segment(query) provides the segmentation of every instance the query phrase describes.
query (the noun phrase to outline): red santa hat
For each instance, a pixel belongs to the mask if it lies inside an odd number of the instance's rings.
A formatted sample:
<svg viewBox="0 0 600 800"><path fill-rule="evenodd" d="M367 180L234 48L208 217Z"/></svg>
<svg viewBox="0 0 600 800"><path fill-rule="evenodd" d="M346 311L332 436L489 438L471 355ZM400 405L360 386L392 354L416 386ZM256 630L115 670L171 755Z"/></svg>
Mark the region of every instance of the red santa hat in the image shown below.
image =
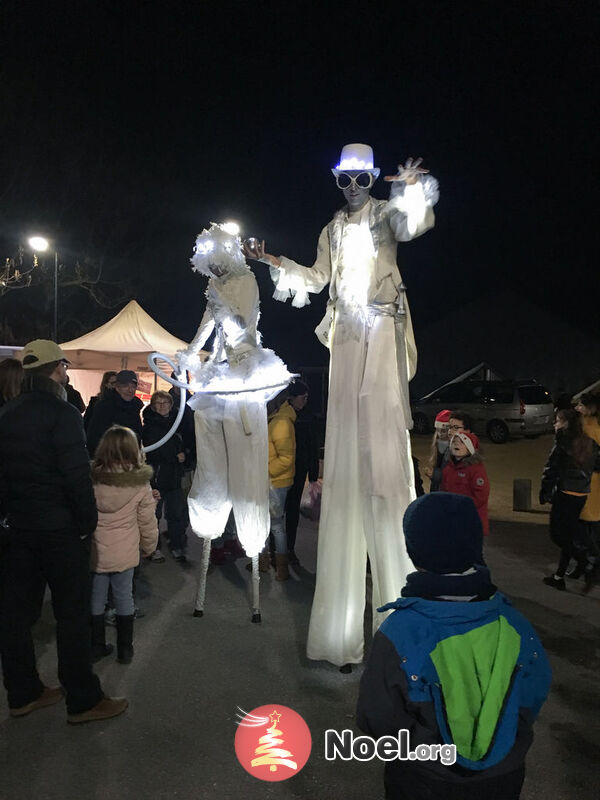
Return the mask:
<svg viewBox="0 0 600 800"><path fill-rule="evenodd" d="M451 410L443 410L436 415L434 426L438 430L443 430L448 428L451 414Z"/></svg>
<svg viewBox="0 0 600 800"><path fill-rule="evenodd" d="M475 451L479 449L479 440L476 434L469 432L460 432L455 434L452 438L458 437L463 443L467 449L470 455L474 455Z"/></svg>

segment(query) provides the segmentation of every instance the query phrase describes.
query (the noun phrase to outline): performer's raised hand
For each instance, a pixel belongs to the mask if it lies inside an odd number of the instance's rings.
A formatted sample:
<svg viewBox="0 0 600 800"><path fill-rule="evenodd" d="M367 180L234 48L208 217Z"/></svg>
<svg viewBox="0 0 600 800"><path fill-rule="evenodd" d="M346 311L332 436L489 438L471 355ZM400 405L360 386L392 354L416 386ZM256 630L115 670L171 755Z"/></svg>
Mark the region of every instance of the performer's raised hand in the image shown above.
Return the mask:
<svg viewBox="0 0 600 800"><path fill-rule="evenodd" d="M271 266L278 267L281 265L281 260L265 251L265 242L252 237L244 241L242 245L244 255L248 258L270 264Z"/></svg>
<svg viewBox="0 0 600 800"><path fill-rule="evenodd" d="M404 165L399 163L398 168L398 174L393 176L384 176L384 182L404 181L408 185L412 185L417 182L421 174L426 174L430 171L421 167L422 158L413 159L409 157Z"/></svg>

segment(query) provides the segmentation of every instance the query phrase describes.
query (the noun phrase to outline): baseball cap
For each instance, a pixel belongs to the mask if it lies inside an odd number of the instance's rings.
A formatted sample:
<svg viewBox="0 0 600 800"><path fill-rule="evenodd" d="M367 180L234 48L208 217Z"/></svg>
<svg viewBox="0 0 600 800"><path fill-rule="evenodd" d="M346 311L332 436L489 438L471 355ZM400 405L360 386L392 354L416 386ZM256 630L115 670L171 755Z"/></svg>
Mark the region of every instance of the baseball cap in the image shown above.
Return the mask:
<svg viewBox="0 0 600 800"><path fill-rule="evenodd" d="M116 378L116 383L118 384L125 385L131 383L135 383L137 386L138 380L137 376L134 371L130 370L122 370L117 373Z"/></svg>
<svg viewBox="0 0 600 800"><path fill-rule="evenodd" d="M44 365L57 361L61 361L70 364L65 354L57 344L50 340L38 339L30 342L25 345L22 352L23 364L24 369L27 369Z"/></svg>

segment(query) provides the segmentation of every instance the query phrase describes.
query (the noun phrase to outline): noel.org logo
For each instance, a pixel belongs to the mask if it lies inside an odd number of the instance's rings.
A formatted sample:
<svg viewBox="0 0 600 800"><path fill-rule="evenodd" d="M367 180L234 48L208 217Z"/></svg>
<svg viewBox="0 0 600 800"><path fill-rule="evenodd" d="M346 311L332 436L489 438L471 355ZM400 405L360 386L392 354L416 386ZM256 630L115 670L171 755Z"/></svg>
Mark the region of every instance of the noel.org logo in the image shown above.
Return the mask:
<svg viewBox="0 0 600 800"><path fill-rule="evenodd" d="M298 713L288 707L276 704L259 707L250 712L238 709L238 727L235 737L235 753L242 767L250 774L258 779L271 782L286 780L295 775L304 767L310 755L312 744L311 734L305 721Z"/></svg>

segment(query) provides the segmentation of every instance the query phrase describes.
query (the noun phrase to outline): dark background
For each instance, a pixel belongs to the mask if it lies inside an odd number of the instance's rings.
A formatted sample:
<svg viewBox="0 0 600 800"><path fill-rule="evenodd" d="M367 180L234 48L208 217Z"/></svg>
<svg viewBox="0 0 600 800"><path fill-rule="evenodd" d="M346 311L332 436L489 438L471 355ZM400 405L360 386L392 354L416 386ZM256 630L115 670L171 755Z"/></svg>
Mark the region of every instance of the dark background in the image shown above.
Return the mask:
<svg viewBox="0 0 600 800"><path fill-rule="evenodd" d="M237 219L244 234L266 238L268 250L311 265L319 232L342 202L330 172L344 143L358 141L371 143L384 176L408 156L421 155L442 186L436 228L420 240L401 246L399 256L417 331L479 298L493 304L496 292L508 288L592 335L598 334L597 291L598 224L595 167L597 147L598 12L595 2L430 2L368 3L197 2L79 2L70 3L4 2L1 91L0 238L6 258L34 231L52 236L65 263L85 257L103 265L105 277L130 280L137 300L172 333L188 341L193 336L204 306L204 281L188 265L196 234L212 220ZM254 265L261 286L263 340L293 366L326 364L327 352L312 333L327 299L320 295L302 312L270 300L271 286L264 266ZM0 319L20 343L40 333L32 324L44 325L39 290L25 289L0 297ZM83 292L61 294L60 340L71 338L109 319L117 310L93 306ZM386 187L380 180L372 193L385 197Z"/></svg>

